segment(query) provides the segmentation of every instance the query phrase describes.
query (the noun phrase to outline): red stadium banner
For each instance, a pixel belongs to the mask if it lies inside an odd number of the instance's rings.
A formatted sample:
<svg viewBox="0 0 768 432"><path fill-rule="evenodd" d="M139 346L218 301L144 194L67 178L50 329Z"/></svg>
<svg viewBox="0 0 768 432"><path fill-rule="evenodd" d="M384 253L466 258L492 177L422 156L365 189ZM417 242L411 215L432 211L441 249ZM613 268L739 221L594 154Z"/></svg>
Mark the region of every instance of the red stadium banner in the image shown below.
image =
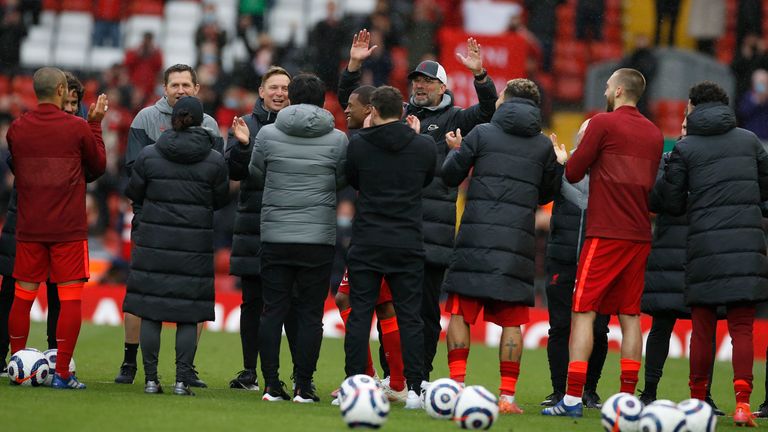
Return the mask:
<svg viewBox="0 0 768 432"><path fill-rule="evenodd" d="M116 285L89 285L84 288L82 307L84 320L100 325L122 326L122 312L121 307L125 292L124 286ZM216 320L206 324L208 331L239 332L239 326L241 297L238 291L223 292L219 291L216 295L215 308ZM546 347L549 327L547 309L533 308L530 314L531 322L523 327L524 348L529 349ZM688 357L691 333L691 321L681 319L676 325L670 341L669 357L677 358ZM341 339L344 335L344 326L331 296L326 299L324 319L324 337ZM493 324L482 322L472 327L472 341L490 346L498 346L501 328ZM716 359L722 361L731 361L731 341L725 321L720 321L718 325ZM768 320L756 320L754 327L755 358L764 359L768 340ZM40 294L32 309L31 316L33 321L45 321L47 305L45 289L41 289ZM619 350L621 339L621 334L618 322L614 316L609 326L609 349ZM651 317L644 315L640 318L644 339L648 336L651 325ZM441 325L446 329L450 315L443 313ZM372 326L371 339L377 339L376 328Z"/></svg>
<svg viewBox="0 0 768 432"><path fill-rule="evenodd" d="M528 45L522 36L512 33L496 36L474 36L459 29L451 28L445 28L439 32L440 54L439 61L446 70L448 77L448 87L454 94L454 103L461 107L468 107L477 103L477 98L473 83L473 76L460 61L455 53L467 54L466 43L467 38L472 36L480 43L483 57L483 64L499 90L503 89L509 80L526 76L525 62L528 56Z"/></svg>

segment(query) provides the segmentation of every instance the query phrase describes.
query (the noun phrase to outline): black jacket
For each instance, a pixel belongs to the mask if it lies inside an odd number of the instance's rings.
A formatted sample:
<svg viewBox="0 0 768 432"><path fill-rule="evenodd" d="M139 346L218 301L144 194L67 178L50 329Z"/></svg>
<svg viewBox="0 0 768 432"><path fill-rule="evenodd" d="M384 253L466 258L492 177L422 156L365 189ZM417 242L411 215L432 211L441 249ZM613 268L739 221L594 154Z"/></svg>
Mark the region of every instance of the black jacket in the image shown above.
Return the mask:
<svg viewBox="0 0 768 432"><path fill-rule="evenodd" d="M661 314L671 315L681 318L690 318L690 309L686 306L684 297L685 285L686 248L688 232L687 215L674 216L664 212L664 204L662 195L663 181L663 175L666 163L663 157L660 166L656 184L650 195L649 206L650 210L657 214L651 249L648 259L645 276L645 284L641 306L642 312L650 315Z"/></svg>
<svg viewBox="0 0 768 432"><path fill-rule="evenodd" d="M249 133L252 138L247 146L242 146L230 130L225 155L228 164L230 180L240 181L240 192L238 196L237 211L234 224L233 240L230 261L230 273L239 276L254 276L260 274L261 236L261 211L263 191L253 182L248 179L249 174L248 167L253 149L253 140L263 126L274 123L277 114L266 109L263 104L263 100L259 99L255 105L252 114L243 117L249 129Z"/></svg>
<svg viewBox="0 0 768 432"><path fill-rule="evenodd" d="M414 115L421 120L421 133L429 135L434 139L437 145L437 169L435 179L423 192L423 226L424 244L427 263L444 267L448 265L454 241L456 225L456 213L457 185L449 187L441 179L440 169L449 150L445 142L445 134L459 128L465 137L476 125L490 121L495 109L495 105L498 95L494 84L490 77L483 83L474 82L479 103L465 109L455 106L451 92L445 93L441 104L434 108L421 108L409 103L406 106L405 115ZM342 106L346 106L349 94L359 85L361 72L351 73L345 69L340 79L338 96Z"/></svg>
<svg viewBox="0 0 768 432"><path fill-rule="evenodd" d="M214 319L213 212L225 205L228 197L228 177L226 163L222 155L213 150L214 137L202 128L196 127L178 132L171 130L163 133L157 143L142 150L135 162L126 195L135 202L142 203L141 211L133 217L138 220L134 234L131 268L123 310L141 317L157 321L195 323Z"/></svg>
<svg viewBox="0 0 768 432"><path fill-rule="evenodd" d="M11 196L9 201L5 219L0 236L0 275L5 276L12 276L15 262L16 246L15 234L17 214L17 194L14 186L11 191Z"/></svg>
<svg viewBox="0 0 768 432"><path fill-rule="evenodd" d="M758 302L768 299L768 264L759 203L768 199L768 155L755 135L736 126L735 115L730 107L715 102L698 105L687 117L687 136L678 142L669 159L662 187L665 211L673 215L687 214L689 223L686 266L686 304L691 305L717 305L742 302Z"/></svg>
<svg viewBox="0 0 768 432"><path fill-rule="evenodd" d="M541 118L539 109L534 103L524 99L514 98L500 106L494 115L490 124L480 125L469 134L459 149L451 152L442 167L443 179L447 185L454 186L460 184L474 167L467 194L466 205L444 286L447 291L478 298L485 298L534 305L535 213L538 205L551 201L559 189L563 170L557 162L551 141L541 133Z"/></svg>
<svg viewBox="0 0 768 432"><path fill-rule="evenodd" d="M568 278L571 284L575 277L581 244L583 246L586 223L586 211L581 209L576 205L567 200L562 194L557 194L554 199L550 223L550 231L546 249L545 264L548 280L558 273L558 278Z"/></svg>
<svg viewBox="0 0 768 432"><path fill-rule="evenodd" d="M436 152L433 138L417 134L401 121L363 129L351 140L347 149L346 177L349 184L360 192L355 203L356 209L351 244L359 245L414 249L423 250L422 221L422 194L424 186L430 184L434 177Z"/></svg>

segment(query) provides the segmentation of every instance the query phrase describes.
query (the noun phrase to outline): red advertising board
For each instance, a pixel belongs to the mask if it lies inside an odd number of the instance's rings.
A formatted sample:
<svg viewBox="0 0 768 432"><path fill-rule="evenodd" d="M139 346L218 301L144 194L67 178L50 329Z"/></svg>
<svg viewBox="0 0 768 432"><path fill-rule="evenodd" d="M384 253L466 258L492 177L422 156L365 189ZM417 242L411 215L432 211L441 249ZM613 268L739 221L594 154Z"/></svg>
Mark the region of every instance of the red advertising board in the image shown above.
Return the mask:
<svg viewBox="0 0 768 432"><path fill-rule="evenodd" d="M117 326L122 325L122 314L121 307L125 292L125 287L117 285L88 285L83 292L83 319L95 324ZM241 296L238 291L223 292L219 291L216 295L216 302L215 306L216 320L207 323L207 330L212 331L239 332L239 325ZM524 348L534 349L546 346L549 327L547 310L534 307L530 314L531 322L523 327ZM669 356L674 358L687 357L691 331L691 321L681 320L676 325L671 338ZM324 319L324 336L331 338L343 338L345 329L331 296L326 299ZM498 346L501 328L493 324L481 322L472 328L472 341L492 346ZM754 327L755 358L764 359L768 340L768 320L756 320ZM731 360L731 341L724 320L718 323L717 359L724 361ZM37 321L45 321L47 302L45 296L45 290L41 288L39 297L32 308L32 320ZM621 338L618 322L614 318L609 327L609 347L614 350L618 350ZM648 335L651 325L651 318L643 314L641 323L644 339ZM442 328L447 328L449 317L445 312L442 317ZM377 339L375 326L372 326L372 339Z"/></svg>

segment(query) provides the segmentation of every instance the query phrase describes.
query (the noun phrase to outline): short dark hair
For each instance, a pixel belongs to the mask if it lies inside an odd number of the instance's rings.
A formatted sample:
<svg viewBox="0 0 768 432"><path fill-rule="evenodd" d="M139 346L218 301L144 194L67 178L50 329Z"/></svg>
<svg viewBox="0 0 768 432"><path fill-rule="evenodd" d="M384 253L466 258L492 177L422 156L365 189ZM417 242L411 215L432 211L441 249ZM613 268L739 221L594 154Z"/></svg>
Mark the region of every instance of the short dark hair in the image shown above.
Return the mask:
<svg viewBox="0 0 768 432"><path fill-rule="evenodd" d="M191 66L184 64L176 64L171 66L164 71L164 84L167 85L168 83L170 73L190 72L193 84L194 85L198 85L198 80L197 75L195 71Z"/></svg>
<svg viewBox="0 0 768 432"><path fill-rule="evenodd" d="M307 73L303 73L294 77L288 87L288 95L291 104L308 104L315 105L322 108L324 105L326 88L322 80L314 74Z"/></svg>
<svg viewBox="0 0 768 432"><path fill-rule="evenodd" d="M64 73L67 80L68 91L75 91L76 97L77 95L77 100L78 108L80 107L84 94L84 86L76 76L70 72L66 71Z"/></svg>
<svg viewBox="0 0 768 432"><path fill-rule="evenodd" d="M638 70L630 68L621 68L615 72L618 83L617 83L629 97L631 99L635 102L639 101L639 100L644 93L646 86L646 81L644 76Z"/></svg>
<svg viewBox="0 0 768 432"><path fill-rule="evenodd" d="M371 104L371 97L375 90L376 92L376 87L369 85L363 85L353 90L351 94L355 94L358 96L358 100L361 104L366 105Z"/></svg>
<svg viewBox="0 0 768 432"><path fill-rule="evenodd" d="M260 86L263 87L266 83L267 80L273 76L278 75L283 75L287 76L290 82L292 77L289 72L285 69L279 66L270 66L266 73L262 76Z"/></svg>
<svg viewBox="0 0 768 432"><path fill-rule="evenodd" d="M700 104L711 102L719 102L726 105L729 105L729 97L723 88L713 81L703 81L694 85L689 92L689 98L691 105L696 106Z"/></svg>
<svg viewBox="0 0 768 432"><path fill-rule="evenodd" d="M55 95L57 87L62 84L66 86L67 84L64 74L60 69L53 67L43 67L36 71L33 76L33 87L35 94L38 99L47 99L52 97Z"/></svg>
<svg viewBox="0 0 768 432"><path fill-rule="evenodd" d="M182 110L177 113L177 115L172 117L172 129L175 131L181 131L193 126L198 126L195 121L193 115L187 110Z"/></svg>
<svg viewBox="0 0 768 432"><path fill-rule="evenodd" d="M381 86L375 90L371 96L371 103L376 110L378 111L381 118L388 119L395 118L399 119L403 113L403 96L399 90L390 86Z"/></svg>
<svg viewBox="0 0 768 432"><path fill-rule="evenodd" d="M507 100L514 97L527 99L532 101L538 106L541 102L540 90L534 82L528 79L519 78L508 81L504 93L505 100Z"/></svg>

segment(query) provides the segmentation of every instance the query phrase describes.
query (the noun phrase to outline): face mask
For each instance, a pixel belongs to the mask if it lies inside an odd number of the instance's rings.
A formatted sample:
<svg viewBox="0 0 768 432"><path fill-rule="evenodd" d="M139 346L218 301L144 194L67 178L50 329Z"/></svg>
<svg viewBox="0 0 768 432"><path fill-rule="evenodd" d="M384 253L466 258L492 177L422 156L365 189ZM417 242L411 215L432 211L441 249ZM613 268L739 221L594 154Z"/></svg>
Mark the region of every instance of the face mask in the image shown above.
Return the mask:
<svg viewBox="0 0 768 432"><path fill-rule="evenodd" d="M224 105L225 107L230 109L234 109L238 108L239 104L238 105L238 100L234 98L226 98L224 101Z"/></svg>
<svg viewBox="0 0 768 432"><path fill-rule="evenodd" d="M337 226L340 228L348 228L352 226L352 218L351 218L347 216L338 216L337 219Z"/></svg>
<svg viewBox="0 0 768 432"><path fill-rule="evenodd" d="M766 92L766 84L761 82L760 83L756 83L755 87L755 91L758 93L762 93L761 94Z"/></svg>

